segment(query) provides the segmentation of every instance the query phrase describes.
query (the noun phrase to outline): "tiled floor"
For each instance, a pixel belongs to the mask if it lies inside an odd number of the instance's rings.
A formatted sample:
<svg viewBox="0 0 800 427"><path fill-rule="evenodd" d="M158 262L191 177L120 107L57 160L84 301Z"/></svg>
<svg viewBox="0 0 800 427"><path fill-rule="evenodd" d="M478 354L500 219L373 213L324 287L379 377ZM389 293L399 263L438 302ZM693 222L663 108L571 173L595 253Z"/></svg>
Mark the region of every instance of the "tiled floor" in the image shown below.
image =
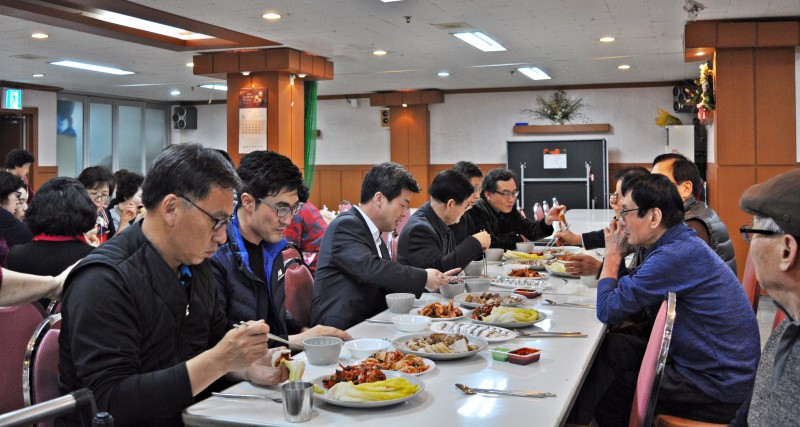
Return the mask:
<svg viewBox="0 0 800 427"><path fill-rule="evenodd" d="M757 314L762 348L765 344L771 332L776 310L776 308L772 300L769 296L764 295L760 297Z"/></svg>

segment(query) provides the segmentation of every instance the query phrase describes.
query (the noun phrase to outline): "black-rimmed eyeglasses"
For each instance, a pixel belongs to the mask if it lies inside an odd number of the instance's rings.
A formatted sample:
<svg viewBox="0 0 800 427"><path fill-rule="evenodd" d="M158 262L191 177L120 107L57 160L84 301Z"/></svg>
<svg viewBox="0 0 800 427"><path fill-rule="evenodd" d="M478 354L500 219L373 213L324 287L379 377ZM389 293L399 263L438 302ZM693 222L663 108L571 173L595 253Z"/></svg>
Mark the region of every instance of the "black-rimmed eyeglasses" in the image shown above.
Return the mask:
<svg viewBox="0 0 800 427"><path fill-rule="evenodd" d="M619 219L624 220L628 212L639 211L643 209L644 208L632 208L630 209L624 209L620 210L619 217Z"/></svg>
<svg viewBox="0 0 800 427"><path fill-rule="evenodd" d="M775 231L771 230L757 229L750 228L750 224L743 226L741 226L739 230L741 234L744 241L749 244L751 241L754 234L758 234L768 236L785 234L783 232Z"/></svg>
<svg viewBox="0 0 800 427"><path fill-rule="evenodd" d="M295 216L300 211L304 204L303 202L299 202L292 206L284 205L277 205L269 202L263 199L259 199L260 202L268 206L273 209L278 217L285 217L290 213Z"/></svg>
<svg viewBox="0 0 800 427"><path fill-rule="evenodd" d="M176 195L186 201L206 215L213 223L212 227L212 231L216 231L228 225L233 219L233 215L230 216L223 219L220 219L211 214L199 206L194 202L186 197L182 195Z"/></svg>
<svg viewBox="0 0 800 427"><path fill-rule="evenodd" d="M519 195L519 191L517 190L518 191L508 192L510 191L501 192L493 191L492 193L499 195L507 199L514 198L515 198Z"/></svg>

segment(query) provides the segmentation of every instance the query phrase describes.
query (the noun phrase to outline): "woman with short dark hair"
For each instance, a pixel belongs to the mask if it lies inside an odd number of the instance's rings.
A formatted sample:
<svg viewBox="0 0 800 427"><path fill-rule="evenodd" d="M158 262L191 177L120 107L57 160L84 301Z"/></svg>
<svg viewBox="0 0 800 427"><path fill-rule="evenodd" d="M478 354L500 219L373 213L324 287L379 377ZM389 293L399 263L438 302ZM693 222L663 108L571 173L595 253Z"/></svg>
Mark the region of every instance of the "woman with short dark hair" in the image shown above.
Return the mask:
<svg viewBox="0 0 800 427"><path fill-rule="evenodd" d="M142 218L144 212L143 203L141 197L142 191L141 187L145 177L141 174L123 169L116 172L114 175L116 183L116 195L107 208L107 213L111 220L114 232L109 234L109 239L121 231L134 222Z"/></svg>
<svg viewBox="0 0 800 427"><path fill-rule="evenodd" d="M84 169L77 179L85 188L91 200L95 204L97 215L97 238L100 243L104 243L116 230L106 210L109 204L110 196L114 191L115 187L115 182L114 177L110 170L103 166L93 166Z"/></svg>
<svg viewBox="0 0 800 427"><path fill-rule="evenodd" d="M27 210L25 221L34 235L32 242L12 247L7 257L9 268L17 272L48 276L56 276L92 251L94 247L88 244L83 234L95 226L97 214L95 206L87 194L84 186L74 178L57 177L48 181L40 188Z"/></svg>
<svg viewBox="0 0 800 427"><path fill-rule="evenodd" d="M20 189L25 187L23 180L19 177L3 170L0 174L0 215L0 265L6 266L6 257L9 248L19 244L23 244L29 242L33 236L30 230L14 215L22 196Z"/></svg>

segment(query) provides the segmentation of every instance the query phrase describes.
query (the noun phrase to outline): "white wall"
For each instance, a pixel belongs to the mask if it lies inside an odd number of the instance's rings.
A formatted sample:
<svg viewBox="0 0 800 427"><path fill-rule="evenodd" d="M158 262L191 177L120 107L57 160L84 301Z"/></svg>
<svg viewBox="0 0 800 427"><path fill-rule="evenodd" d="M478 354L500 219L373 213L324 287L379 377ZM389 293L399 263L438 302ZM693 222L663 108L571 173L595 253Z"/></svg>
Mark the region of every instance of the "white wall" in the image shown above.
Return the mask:
<svg viewBox="0 0 800 427"><path fill-rule="evenodd" d="M585 111L591 123L611 123L611 133L554 135L514 135L512 130L514 123L549 124L532 120L522 109L533 108L536 96L549 97L554 91L465 94L446 95L444 104L431 104L431 164L449 164L461 160L468 160L477 163L503 163L507 161L506 140L542 140L607 138L609 148L609 161L613 163L649 163L657 155L665 151L666 131L654 124L658 107L671 111L672 101L671 87L577 90L567 91L569 97L582 97L589 106ZM389 131L380 127L379 108L369 106L368 101L360 99L358 108L352 108L344 99L319 101L318 126L324 136L317 144L317 164L372 164L389 160ZM689 114L675 114L688 125L691 121Z"/></svg>
<svg viewBox="0 0 800 427"><path fill-rule="evenodd" d="M23 92L23 107L34 107L38 108L38 131L37 164L41 166L54 166L57 164L56 157L56 119L57 93L53 92L31 90L25 89Z"/></svg>
<svg viewBox="0 0 800 427"><path fill-rule="evenodd" d="M227 120L226 114L227 108L225 104L213 104L209 105L195 105L198 111L197 130L183 130L175 129L170 119L170 143L174 144L194 142L210 148L221 149L227 151L227 130L226 126ZM170 106L171 113L175 106Z"/></svg>
<svg viewBox="0 0 800 427"><path fill-rule="evenodd" d="M358 99L358 107L353 107L345 99L318 101L317 129L321 131L322 138L317 138L316 163L320 165L365 164L374 164L390 161L390 129L381 127L380 109L376 107L370 107L368 99Z"/></svg>

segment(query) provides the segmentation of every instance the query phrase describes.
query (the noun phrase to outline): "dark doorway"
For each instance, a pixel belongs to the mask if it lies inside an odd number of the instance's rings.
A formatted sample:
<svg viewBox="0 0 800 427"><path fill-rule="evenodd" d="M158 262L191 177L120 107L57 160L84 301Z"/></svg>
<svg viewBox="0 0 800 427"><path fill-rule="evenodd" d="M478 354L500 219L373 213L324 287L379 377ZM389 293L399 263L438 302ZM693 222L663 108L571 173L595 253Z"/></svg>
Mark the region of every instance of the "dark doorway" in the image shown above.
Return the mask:
<svg viewBox="0 0 800 427"><path fill-rule="evenodd" d="M22 114L2 114L0 117L0 159L4 159L6 154L12 150L18 148L22 148L27 149L26 133L27 129L26 123L28 118Z"/></svg>

